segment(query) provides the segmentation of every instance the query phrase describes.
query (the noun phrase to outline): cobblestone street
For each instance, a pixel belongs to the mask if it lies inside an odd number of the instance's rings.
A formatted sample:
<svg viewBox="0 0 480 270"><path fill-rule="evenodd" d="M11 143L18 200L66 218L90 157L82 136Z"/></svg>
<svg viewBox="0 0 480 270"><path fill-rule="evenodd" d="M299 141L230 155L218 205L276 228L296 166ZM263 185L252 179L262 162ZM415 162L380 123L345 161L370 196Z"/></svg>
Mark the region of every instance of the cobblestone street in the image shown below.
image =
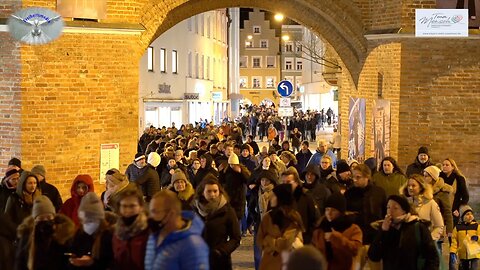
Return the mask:
<svg viewBox="0 0 480 270"><path fill-rule="evenodd" d="M232 255L233 267L234 270L247 270L254 269L253 248L253 235L247 235L246 237L242 237L241 244Z"/></svg>

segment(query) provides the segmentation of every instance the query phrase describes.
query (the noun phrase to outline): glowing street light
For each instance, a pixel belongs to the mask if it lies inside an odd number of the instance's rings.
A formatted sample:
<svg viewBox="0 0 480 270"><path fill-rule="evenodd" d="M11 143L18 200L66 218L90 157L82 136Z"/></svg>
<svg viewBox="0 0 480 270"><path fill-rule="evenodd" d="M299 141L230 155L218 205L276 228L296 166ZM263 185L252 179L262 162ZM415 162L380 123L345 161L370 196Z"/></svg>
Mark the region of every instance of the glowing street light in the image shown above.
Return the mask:
<svg viewBox="0 0 480 270"><path fill-rule="evenodd" d="M283 21L284 17L284 15L279 13L274 15L274 19L279 22Z"/></svg>
<svg viewBox="0 0 480 270"><path fill-rule="evenodd" d="M289 40L289 36L287 35L283 35L282 38L283 41L288 41Z"/></svg>
<svg viewBox="0 0 480 270"><path fill-rule="evenodd" d="M248 40L252 40L253 38L253 36L252 35L248 35L247 38Z"/></svg>

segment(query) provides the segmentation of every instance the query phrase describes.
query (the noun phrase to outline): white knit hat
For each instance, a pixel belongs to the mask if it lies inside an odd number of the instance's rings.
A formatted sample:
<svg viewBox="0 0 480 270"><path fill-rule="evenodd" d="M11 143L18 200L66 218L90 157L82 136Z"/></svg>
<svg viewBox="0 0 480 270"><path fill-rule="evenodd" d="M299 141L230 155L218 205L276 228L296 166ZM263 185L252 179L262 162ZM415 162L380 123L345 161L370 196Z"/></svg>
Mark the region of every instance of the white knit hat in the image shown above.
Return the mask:
<svg viewBox="0 0 480 270"><path fill-rule="evenodd" d="M150 152L148 156L147 162L154 167L156 167L160 164L161 160L161 158L159 154L155 152Z"/></svg>
<svg viewBox="0 0 480 270"><path fill-rule="evenodd" d="M439 175L441 171L437 166L431 165L424 169L424 172L426 172L433 178L434 182L437 182L439 179Z"/></svg>

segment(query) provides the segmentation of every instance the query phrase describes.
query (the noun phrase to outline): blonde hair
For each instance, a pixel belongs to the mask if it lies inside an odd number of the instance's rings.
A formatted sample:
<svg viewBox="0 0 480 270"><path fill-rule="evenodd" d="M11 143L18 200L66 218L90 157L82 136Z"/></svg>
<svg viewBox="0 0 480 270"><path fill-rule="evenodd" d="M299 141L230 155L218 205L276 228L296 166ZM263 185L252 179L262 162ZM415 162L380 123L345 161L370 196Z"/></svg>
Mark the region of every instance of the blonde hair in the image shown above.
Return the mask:
<svg viewBox="0 0 480 270"><path fill-rule="evenodd" d="M457 175L461 176L466 179L466 178L463 174L459 169L455 161L451 158L447 157L444 161L449 161L454 169L453 170Z"/></svg>

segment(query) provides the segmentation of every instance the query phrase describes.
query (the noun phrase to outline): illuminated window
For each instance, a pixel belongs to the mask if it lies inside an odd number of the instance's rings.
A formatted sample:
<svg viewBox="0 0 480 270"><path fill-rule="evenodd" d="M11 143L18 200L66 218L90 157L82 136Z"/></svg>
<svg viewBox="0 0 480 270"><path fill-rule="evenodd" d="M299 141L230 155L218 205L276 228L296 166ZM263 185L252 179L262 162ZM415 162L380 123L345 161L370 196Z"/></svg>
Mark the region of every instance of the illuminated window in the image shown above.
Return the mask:
<svg viewBox="0 0 480 270"><path fill-rule="evenodd" d="M154 55L153 51L153 47L148 47L147 50L147 70L151 72L153 72L154 68L153 70L153 61L154 63L153 58Z"/></svg>
<svg viewBox="0 0 480 270"><path fill-rule="evenodd" d="M160 50L160 72L165 73L166 71L166 49L162 48Z"/></svg>
<svg viewBox="0 0 480 270"><path fill-rule="evenodd" d="M178 72L178 54L176 50L172 50L172 73L173 73L177 74Z"/></svg>

